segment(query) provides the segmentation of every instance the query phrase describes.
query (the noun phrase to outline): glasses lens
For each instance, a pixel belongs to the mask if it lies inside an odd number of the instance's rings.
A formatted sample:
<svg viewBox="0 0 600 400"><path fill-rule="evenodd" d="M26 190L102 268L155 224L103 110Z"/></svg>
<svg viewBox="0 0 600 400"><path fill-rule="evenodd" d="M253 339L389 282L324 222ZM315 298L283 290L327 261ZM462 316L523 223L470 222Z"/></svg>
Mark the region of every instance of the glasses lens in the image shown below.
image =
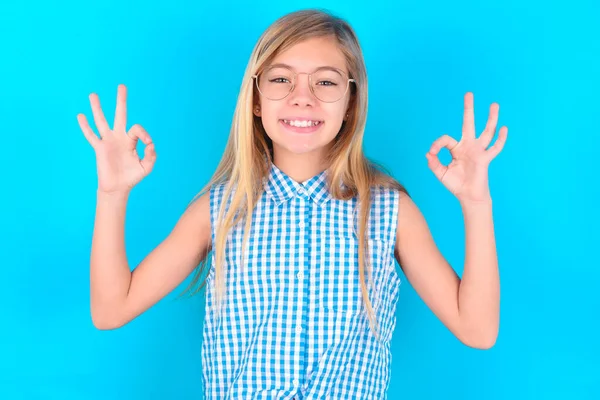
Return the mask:
<svg viewBox="0 0 600 400"><path fill-rule="evenodd" d="M329 69L321 69L316 71L312 75L312 87L314 95L321 101L326 102L335 102L341 99L347 91L348 83L348 78L340 71ZM294 82L294 74L292 70L284 67L270 67L258 75L258 87L261 94L271 100L279 100L284 98L291 92Z"/></svg>
<svg viewBox="0 0 600 400"><path fill-rule="evenodd" d="M348 83L348 78L336 70L326 69L315 71L312 76L312 83L315 96L320 100L324 102L334 102L340 100L344 95L346 91Z"/></svg>
<svg viewBox="0 0 600 400"><path fill-rule="evenodd" d="M269 99L274 100L282 99L288 95L292 88L294 75L292 71L286 68L280 67L276 67L274 68L269 68L261 73L258 78L258 88L263 95Z"/></svg>

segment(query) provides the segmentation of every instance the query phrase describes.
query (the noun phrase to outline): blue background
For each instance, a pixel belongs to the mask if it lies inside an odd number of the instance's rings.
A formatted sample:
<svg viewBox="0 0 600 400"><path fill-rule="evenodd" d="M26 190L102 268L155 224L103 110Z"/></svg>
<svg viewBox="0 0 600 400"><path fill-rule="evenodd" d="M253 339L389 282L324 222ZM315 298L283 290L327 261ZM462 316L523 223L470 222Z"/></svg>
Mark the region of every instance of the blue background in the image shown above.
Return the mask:
<svg viewBox="0 0 600 400"><path fill-rule="evenodd" d="M598 246L598 183L600 32L591 25L600 21L600 6L592 1L571 1L567 4L529 1L476 2L417 1L352 3L347 1L243 3L181 1L44 2L40 0L0 5L0 274L0 399L166 399L201 398L201 340L204 298L176 299L189 280L131 324L112 332L94 329L89 313L89 257L97 187L95 155L77 125L76 114L83 111L91 121L88 93L98 92L108 119L113 117L117 84L129 86L128 125L140 123L152 134L159 157L153 172L133 190L127 209L126 236L128 260L133 267L165 238L191 198L207 182L224 149L242 75L255 40L280 15L304 7L325 7L350 21L360 37L370 78L370 104L365 146L367 154L386 165L409 190L428 221L439 248L460 274L464 256L464 229L460 205L429 171L424 155L433 141L444 133L460 138L464 92L474 91L477 133L484 128L490 103L500 103L499 126L509 126L507 145L490 167L502 290L500 334L496 346L487 352L468 348L457 341L426 307L406 280L402 286L394 335L390 399L600 399L600 310Z"/></svg>

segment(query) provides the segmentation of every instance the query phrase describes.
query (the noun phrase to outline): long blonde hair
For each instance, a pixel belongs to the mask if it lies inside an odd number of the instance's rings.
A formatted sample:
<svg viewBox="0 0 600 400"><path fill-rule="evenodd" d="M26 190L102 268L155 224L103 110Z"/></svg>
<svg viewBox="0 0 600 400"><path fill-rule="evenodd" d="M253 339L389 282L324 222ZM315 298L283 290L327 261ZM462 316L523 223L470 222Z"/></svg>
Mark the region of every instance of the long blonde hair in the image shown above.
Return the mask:
<svg viewBox="0 0 600 400"><path fill-rule="evenodd" d="M242 246L242 258L251 224L252 212L262 191L264 179L270 171L273 158L271 141L266 133L259 117L253 116L253 106L257 104L258 94L252 76L259 73L277 54L306 39L320 37L334 37L346 59L350 77L356 79L356 86L351 85L351 90L348 116L331 146L326 162L328 166L327 183L332 196L337 199L348 200L358 195L359 220L359 273L362 295L366 306L371 328L376 336L375 320L365 281L365 264L367 251L366 230L369 213L371 187L375 185L397 189L408 194L405 188L388 174L383 172L381 167L366 158L363 152L363 139L368 107L366 69L361 48L353 28L345 21L323 10L308 9L290 13L278 19L262 34L254 48L244 74L228 140L223 156L211 179L190 204L216 184L226 183L224 200L233 195L228 209L225 214L226 201L222 201L217 218L219 228L216 232L214 245L210 245L210 250L216 250L214 277L217 305L224 294L224 247L228 232L241 218L245 218L245 228ZM196 285L210 258L207 251L206 256L196 269L196 273L188 289ZM205 278L198 291L206 284Z"/></svg>

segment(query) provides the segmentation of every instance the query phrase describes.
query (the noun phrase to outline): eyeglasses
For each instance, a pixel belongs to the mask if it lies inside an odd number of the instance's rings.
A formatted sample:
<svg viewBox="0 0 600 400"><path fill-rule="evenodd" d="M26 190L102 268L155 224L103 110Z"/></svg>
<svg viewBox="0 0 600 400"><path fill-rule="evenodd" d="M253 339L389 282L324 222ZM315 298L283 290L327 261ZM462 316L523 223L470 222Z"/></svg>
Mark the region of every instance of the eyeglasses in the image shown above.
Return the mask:
<svg viewBox="0 0 600 400"><path fill-rule="evenodd" d="M274 65L259 73L252 76L256 81L257 88L261 94L270 100L281 100L287 97L295 88L297 81L297 76L301 74L307 74L311 91L314 96L321 101L331 103L338 101L343 98L349 87L350 82L357 82L353 79L349 78L345 72L333 67L323 67L311 73L297 73L285 66Z"/></svg>

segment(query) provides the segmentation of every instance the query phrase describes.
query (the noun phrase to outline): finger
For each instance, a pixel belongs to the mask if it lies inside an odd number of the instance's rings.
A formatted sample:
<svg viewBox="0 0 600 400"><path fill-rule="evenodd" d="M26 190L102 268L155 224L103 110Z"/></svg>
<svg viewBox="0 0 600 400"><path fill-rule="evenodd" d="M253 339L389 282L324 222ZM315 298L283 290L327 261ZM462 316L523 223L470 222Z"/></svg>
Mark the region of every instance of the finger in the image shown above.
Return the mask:
<svg viewBox="0 0 600 400"><path fill-rule="evenodd" d="M143 168L147 174L151 172L153 168L156 158L156 153L154 144L150 136L144 128L140 124L135 124L128 133L128 136L136 141L136 143L139 138L146 146L144 150L144 157L140 162Z"/></svg>
<svg viewBox="0 0 600 400"><path fill-rule="evenodd" d="M442 148L447 148L451 151L459 144L455 139L448 135L444 135L434 141L429 151L432 155L436 156Z"/></svg>
<svg viewBox="0 0 600 400"><path fill-rule="evenodd" d="M487 157L488 161L490 161L496 157L504 147L507 137L508 129L505 125L500 129L498 137L496 141L485 153Z"/></svg>
<svg viewBox="0 0 600 400"><path fill-rule="evenodd" d="M428 161L428 165L429 167L437 178L441 180L443 176L447 170L448 167L442 164L437 156L432 154L433 153L427 152L426 157Z"/></svg>
<svg viewBox="0 0 600 400"><path fill-rule="evenodd" d="M108 125L102 110L101 107L98 95L92 92L89 97L96 126L99 132L101 137L104 137L110 133L110 129Z"/></svg>
<svg viewBox="0 0 600 400"><path fill-rule="evenodd" d="M154 143L151 143L145 147L144 152L144 156L142 160L141 159L141 164L146 173L147 174L151 172L154 166L156 159L156 154L155 147Z"/></svg>
<svg viewBox="0 0 600 400"><path fill-rule="evenodd" d="M117 92L117 96L116 109L113 130L124 133L126 132L126 122L127 108L126 104L127 96L127 90L124 84L119 84Z"/></svg>
<svg viewBox="0 0 600 400"><path fill-rule="evenodd" d="M498 118L499 108L499 104L493 103L490 107L490 112L488 120L485 129L481 135L480 135L479 139L483 148L486 149L489 145L494 136L496 130Z"/></svg>
<svg viewBox="0 0 600 400"><path fill-rule="evenodd" d="M473 93L467 92L464 97L464 108L463 123L462 132L464 137L475 138L474 110L474 106Z"/></svg>
<svg viewBox="0 0 600 400"><path fill-rule="evenodd" d="M85 137L94 149L100 141L100 140L93 131L89 124L85 115L81 113L77 115L77 119L80 127Z"/></svg>
<svg viewBox="0 0 600 400"><path fill-rule="evenodd" d="M152 143L152 140L150 136L147 132L141 125L137 124L134 124L127 134L132 139L137 142L138 139L141 139L143 143L147 146Z"/></svg>

